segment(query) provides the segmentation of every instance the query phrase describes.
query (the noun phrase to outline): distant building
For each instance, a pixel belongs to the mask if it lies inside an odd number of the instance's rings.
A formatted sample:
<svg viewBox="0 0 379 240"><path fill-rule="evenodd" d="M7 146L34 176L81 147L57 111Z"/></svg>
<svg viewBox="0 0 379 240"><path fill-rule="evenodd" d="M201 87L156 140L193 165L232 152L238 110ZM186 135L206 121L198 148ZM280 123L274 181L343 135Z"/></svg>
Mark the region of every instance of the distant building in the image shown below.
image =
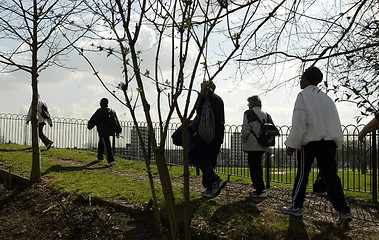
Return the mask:
<svg viewBox="0 0 379 240"><path fill-rule="evenodd" d="M131 145L130 143L131 150L130 148L131 157L137 160L139 160L144 161L144 157L140 142L140 140L137 129L134 125L133 128L131 130ZM139 126L139 129L141 133L142 138L147 148L150 144L148 134L148 128L143 126ZM151 161L153 160L151 159L150 159Z"/></svg>
<svg viewBox="0 0 379 240"><path fill-rule="evenodd" d="M242 167L247 166L247 154L242 151L242 146L241 133L239 132L233 132L230 137L231 137L230 142L230 160L229 162L230 166L237 166Z"/></svg>

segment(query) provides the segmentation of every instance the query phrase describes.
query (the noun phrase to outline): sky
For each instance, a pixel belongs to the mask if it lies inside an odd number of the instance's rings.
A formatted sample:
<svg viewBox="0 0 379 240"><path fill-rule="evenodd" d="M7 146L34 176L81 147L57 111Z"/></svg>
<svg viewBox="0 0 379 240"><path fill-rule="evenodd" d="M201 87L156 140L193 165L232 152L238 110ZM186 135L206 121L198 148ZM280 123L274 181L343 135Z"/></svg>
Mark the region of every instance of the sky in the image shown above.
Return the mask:
<svg viewBox="0 0 379 240"><path fill-rule="evenodd" d="M82 58L73 52L65 63L78 69L74 71L53 66L46 69L39 74L39 93L42 99L47 103L51 116L58 118L66 118L89 119L99 106L99 100L104 97L108 98L110 102L109 106L115 110L122 121L132 121L127 108L120 103L109 94L95 77L92 71ZM231 125L242 125L243 114L247 107L247 98L253 95L260 95L262 102L262 109L271 115L275 124L281 126L285 125L290 126L291 122L292 112L296 97L300 90L298 83L294 82L266 93L267 86L261 82L258 85L256 79L263 77L252 74L242 81L234 79L233 67L227 67L222 75L216 77L214 81L217 87L215 92L224 100L226 124ZM0 73L0 113L27 114L32 98L31 76L23 71L8 73ZM108 86L114 89L114 85L122 79L120 62L113 61L109 58L94 55L91 59L101 74L102 78L106 80ZM144 51L144 66L154 66L154 52L147 49L153 48L156 37L150 28L144 25L141 30L142 37L137 46ZM341 123L346 126L351 124L356 125L355 117L359 115L359 110L354 103L335 103L340 115ZM299 73L300 65L294 64L291 68L279 67L279 78L289 79ZM168 56L163 56L161 67L163 74L168 74L170 68ZM167 39L162 42L162 49L170 51L171 40ZM153 96L156 87L152 84L146 90L147 96ZM154 122L158 120L154 111L158 107L155 100L151 104ZM137 111L138 121L144 122L142 109L140 106ZM209 49L217 54L218 44L209 43ZM195 51L190 50L188 58L190 63L196 56ZM362 119L361 124L367 123L371 118ZM199 89L201 80L197 81L195 88ZM267 73L266 79L271 79L273 74ZM172 122L180 122L175 116ZM335 97L330 95L333 100Z"/></svg>
<svg viewBox="0 0 379 240"><path fill-rule="evenodd" d="M111 96L94 76L89 69L82 69L82 71L73 72L66 69L48 69L40 74L39 83L39 90L41 98L47 103L50 112L53 117L62 118L66 118L89 119L99 106L99 100L103 97L107 97L110 101L109 106L115 110L122 121L132 121L128 109ZM256 89L249 83L245 82L241 82L237 85L231 80L222 80L215 79L217 87L215 92L224 99L226 124L233 125L239 125L242 123L243 113L247 108L247 97L257 94L261 97L262 103L262 109L271 115L276 125L282 126L284 125L291 126L292 112L296 97L300 90L299 86L295 85L290 88L274 90L264 94L262 90ZM32 96L31 79L28 74L21 72L7 74L0 74L0 113L26 114L31 103ZM355 116L358 116L359 112L355 105L350 103L340 103L336 102L342 125L356 124ZM364 118L361 123L366 123L370 119ZM143 117L140 112L140 121L143 121ZM173 119L174 122L178 122L178 119ZM156 107L153 102L152 108ZM151 88L155 88L152 84Z"/></svg>

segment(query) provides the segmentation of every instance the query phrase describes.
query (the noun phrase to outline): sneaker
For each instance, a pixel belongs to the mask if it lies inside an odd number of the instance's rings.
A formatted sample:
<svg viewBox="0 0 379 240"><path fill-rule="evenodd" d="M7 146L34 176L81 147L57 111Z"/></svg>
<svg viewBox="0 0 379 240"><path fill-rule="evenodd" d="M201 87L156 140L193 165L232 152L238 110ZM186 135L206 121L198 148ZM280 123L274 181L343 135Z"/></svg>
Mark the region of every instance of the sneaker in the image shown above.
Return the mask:
<svg viewBox="0 0 379 240"><path fill-rule="evenodd" d="M293 204L292 204L288 207L282 207L282 212L286 214L289 214L290 215L299 217L302 216L302 208L295 208Z"/></svg>
<svg viewBox="0 0 379 240"><path fill-rule="evenodd" d="M46 146L46 150L49 150L51 147L53 143L53 141L49 141L51 142Z"/></svg>
<svg viewBox="0 0 379 240"><path fill-rule="evenodd" d="M100 159L96 158L95 162L101 162L105 159Z"/></svg>
<svg viewBox="0 0 379 240"><path fill-rule="evenodd" d="M108 167L112 166L116 164L116 161L111 161L113 162L110 162L105 166Z"/></svg>
<svg viewBox="0 0 379 240"><path fill-rule="evenodd" d="M339 212L339 217L336 224L338 225L347 224L352 221L352 218L351 213L343 213Z"/></svg>
<svg viewBox="0 0 379 240"><path fill-rule="evenodd" d="M203 197L210 198L210 189L205 189L205 190L201 192L201 194Z"/></svg>
<svg viewBox="0 0 379 240"><path fill-rule="evenodd" d="M221 179L220 178L217 182L213 183L213 184L211 188L206 190L207 191L202 192L202 196L208 198L213 198L219 195L221 191L226 185L227 182Z"/></svg>
<svg viewBox="0 0 379 240"><path fill-rule="evenodd" d="M267 196L266 192L264 191L259 191L261 192L255 191L254 192L250 192L250 196L253 198L266 198Z"/></svg>

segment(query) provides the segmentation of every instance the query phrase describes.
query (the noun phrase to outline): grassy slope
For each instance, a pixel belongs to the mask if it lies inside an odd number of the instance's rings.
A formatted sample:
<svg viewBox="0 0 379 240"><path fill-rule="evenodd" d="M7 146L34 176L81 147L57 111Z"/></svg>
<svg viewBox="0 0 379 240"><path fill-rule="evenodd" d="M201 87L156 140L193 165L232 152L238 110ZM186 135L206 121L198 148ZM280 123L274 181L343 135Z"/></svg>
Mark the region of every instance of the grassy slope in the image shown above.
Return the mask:
<svg viewBox="0 0 379 240"><path fill-rule="evenodd" d="M73 192L82 195L110 199L118 199L128 203L141 206L151 198L150 186L147 180L144 163L116 158L117 164L109 168L104 168L105 162L90 166L89 165L96 157L96 153L78 150L53 149L46 151L42 147L41 152L41 168L44 181L48 181L55 190ZM288 217L283 215L259 210L255 204L238 202L228 205L215 201L202 199L198 192L191 192L191 201L193 212L192 226L200 232L198 238L219 239L291 239L292 237L301 239L305 236L311 238L316 236L320 238L320 232L314 228L305 228L303 222L296 223L288 221ZM10 145L0 145L0 167L28 178L30 174L31 160L31 150L29 146ZM182 182L182 167L171 167L170 171L173 181ZM182 208L182 189L174 187L174 191L178 207ZM160 206L163 206L163 198L160 186L156 183L157 192ZM248 182L248 180L232 177L232 181ZM155 167L153 167L154 177L158 178Z"/></svg>

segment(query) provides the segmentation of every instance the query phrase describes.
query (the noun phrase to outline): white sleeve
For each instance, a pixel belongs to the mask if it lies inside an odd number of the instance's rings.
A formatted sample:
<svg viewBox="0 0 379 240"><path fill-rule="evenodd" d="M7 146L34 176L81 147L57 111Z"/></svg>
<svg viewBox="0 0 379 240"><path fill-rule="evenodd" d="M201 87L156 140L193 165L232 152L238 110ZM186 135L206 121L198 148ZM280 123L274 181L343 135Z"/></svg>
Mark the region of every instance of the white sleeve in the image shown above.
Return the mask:
<svg viewBox="0 0 379 240"><path fill-rule="evenodd" d="M296 100L293 113L292 120L292 127L289 135L285 143L286 146L289 147L296 149L300 148L302 145L304 136L306 131L307 115L305 108L303 97L301 93L299 93Z"/></svg>

